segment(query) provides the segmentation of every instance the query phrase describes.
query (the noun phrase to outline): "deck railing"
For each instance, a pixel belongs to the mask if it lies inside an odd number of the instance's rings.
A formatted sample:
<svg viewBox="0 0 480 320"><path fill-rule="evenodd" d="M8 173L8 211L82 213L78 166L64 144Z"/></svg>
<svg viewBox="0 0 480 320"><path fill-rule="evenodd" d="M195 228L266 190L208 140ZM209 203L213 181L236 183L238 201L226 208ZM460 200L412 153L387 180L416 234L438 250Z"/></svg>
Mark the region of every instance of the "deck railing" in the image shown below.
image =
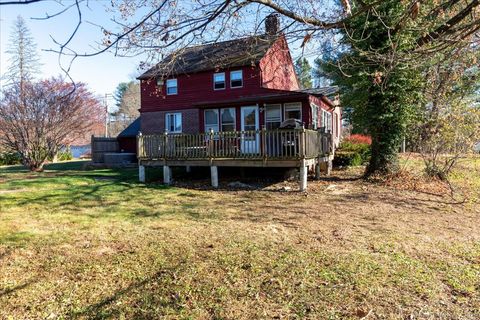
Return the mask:
<svg viewBox="0 0 480 320"><path fill-rule="evenodd" d="M299 129L286 130L282 129L269 130L264 129L253 131L212 132L196 134L174 134L168 133L152 135L138 135L138 158L153 160L159 159L172 160L194 160L217 159L252 159L274 160L307 159L330 155L333 151L332 134L313 130Z"/></svg>

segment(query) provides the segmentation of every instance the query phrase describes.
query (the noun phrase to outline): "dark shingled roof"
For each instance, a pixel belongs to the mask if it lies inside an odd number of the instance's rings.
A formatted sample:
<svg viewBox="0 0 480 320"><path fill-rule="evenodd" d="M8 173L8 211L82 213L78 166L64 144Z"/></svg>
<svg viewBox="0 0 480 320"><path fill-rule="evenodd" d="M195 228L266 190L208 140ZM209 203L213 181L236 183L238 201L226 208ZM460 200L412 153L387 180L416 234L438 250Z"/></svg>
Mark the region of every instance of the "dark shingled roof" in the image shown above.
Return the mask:
<svg viewBox="0 0 480 320"><path fill-rule="evenodd" d="M140 131L140 117L137 118L137 119L133 121L130 125L121 132L117 137L118 138L136 137Z"/></svg>
<svg viewBox="0 0 480 320"><path fill-rule="evenodd" d="M279 37L264 35L260 36L252 36L245 38L209 44L190 47L172 53L154 67L137 78L140 79L150 79L162 75L170 75L187 74L210 70L253 65L257 64L263 57L271 46Z"/></svg>
<svg viewBox="0 0 480 320"><path fill-rule="evenodd" d="M297 91L313 95L321 95L329 97L331 97L338 93L339 91L339 87L337 86L326 86L328 87L323 87L307 89L299 90Z"/></svg>

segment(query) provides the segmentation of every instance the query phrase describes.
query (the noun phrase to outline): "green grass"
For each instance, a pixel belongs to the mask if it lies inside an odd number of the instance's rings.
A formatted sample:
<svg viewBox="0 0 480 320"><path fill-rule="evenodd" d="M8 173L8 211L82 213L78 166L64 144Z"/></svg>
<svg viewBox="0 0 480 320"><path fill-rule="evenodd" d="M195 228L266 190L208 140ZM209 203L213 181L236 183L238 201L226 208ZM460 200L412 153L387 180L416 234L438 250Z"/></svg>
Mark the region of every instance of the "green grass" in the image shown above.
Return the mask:
<svg viewBox="0 0 480 320"><path fill-rule="evenodd" d="M344 193L324 191L331 181L310 182L311 192L307 195L294 192L197 190L163 186L157 183L139 184L136 169L82 171L83 162L70 162L47 166L44 173L30 173L19 167L0 167L0 318L105 319L253 319L261 318L360 319L369 313L371 318L404 319L408 317L421 318L480 319L480 215L476 199L459 204L421 193L398 191L360 181L340 180L334 182ZM476 181L475 161L457 172L456 181ZM479 196L475 191L469 191L471 196Z"/></svg>

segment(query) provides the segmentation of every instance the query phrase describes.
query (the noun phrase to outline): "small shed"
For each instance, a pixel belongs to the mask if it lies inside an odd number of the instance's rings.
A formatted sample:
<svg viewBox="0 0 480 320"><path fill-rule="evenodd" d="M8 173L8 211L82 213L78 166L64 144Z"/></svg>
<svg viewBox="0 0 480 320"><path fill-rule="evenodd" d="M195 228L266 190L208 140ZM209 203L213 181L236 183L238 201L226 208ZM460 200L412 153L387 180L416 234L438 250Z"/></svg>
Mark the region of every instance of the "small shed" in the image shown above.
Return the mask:
<svg viewBox="0 0 480 320"><path fill-rule="evenodd" d="M135 120L117 136L117 140L119 145L119 151L129 153L136 153L137 150L136 139L137 136L140 131L140 117Z"/></svg>

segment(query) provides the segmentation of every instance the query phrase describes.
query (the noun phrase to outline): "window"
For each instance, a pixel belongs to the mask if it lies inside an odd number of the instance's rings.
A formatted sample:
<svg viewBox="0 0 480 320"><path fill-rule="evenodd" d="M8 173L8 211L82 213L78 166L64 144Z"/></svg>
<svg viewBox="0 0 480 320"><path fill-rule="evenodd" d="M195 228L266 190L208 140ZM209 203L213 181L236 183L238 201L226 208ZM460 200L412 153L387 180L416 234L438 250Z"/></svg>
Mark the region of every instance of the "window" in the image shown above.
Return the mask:
<svg viewBox="0 0 480 320"><path fill-rule="evenodd" d="M204 114L205 118L205 132L209 132L211 128L213 131L218 132L219 128L218 109L207 109L209 110L205 110Z"/></svg>
<svg viewBox="0 0 480 320"><path fill-rule="evenodd" d="M314 105L311 106L312 114L312 128L316 130L317 128L318 130L318 106Z"/></svg>
<svg viewBox="0 0 480 320"><path fill-rule="evenodd" d="M225 89L226 86L225 81L225 73L215 73L214 76L214 90L220 90Z"/></svg>
<svg viewBox="0 0 480 320"><path fill-rule="evenodd" d="M334 114L335 124L335 136L338 137L339 135L339 118L337 113Z"/></svg>
<svg viewBox="0 0 480 320"><path fill-rule="evenodd" d="M165 126L167 132L172 133L181 133L182 131L182 114L180 113L166 113Z"/></svg>
<svg viewBox="0 0 480 320"><path fill-rule="evenodd" d="M167 89L166 91L167 95L175 95L178 93L177 80L178 79L168 79L166 83L166 87Z"/></svg>
<svg viewBox="0 0 480 320"><path fill-rule="evenodd" d="M332 131L332 114L324 110L322 110L322 127L324 127L326 132Z"/></svg>
<svg viewBox="0 0 480 320"><path fill-rule="evenodd" d="M242 70L238 70L236 71L231 71L230 76L230 87L233 88L238 88L243 87L243 77Z"/></svg>
<svg viewBox="0 0 480 320"><path fill-rule="evenodd" d="M332 130L332 114L328 112L327 113L327 123L326 128L327 126L327 132L329 131L331 134Z"/></svg>
<svg viewBox="0 0 480 320"><path fill-rule="evenodd" d="M286 103L285 106L285 113L284 118L285 120L290 119L296 119L302 121L301 107L301 103Z"/></svg>
<svg viewBox="0 0 480 320"><path fill-rule="evenodd" d="M226 109L221 109L221 131L235 131L235 108L224 108Z"/></svg>
<svg viewBox="0 0 480 320"><path fill-rule="evenodd" d="M276 129L280 127L281 121L281 105L279 104L277 105L267 105L265 111L265 119L266 129L269 130Z"/></svg>

